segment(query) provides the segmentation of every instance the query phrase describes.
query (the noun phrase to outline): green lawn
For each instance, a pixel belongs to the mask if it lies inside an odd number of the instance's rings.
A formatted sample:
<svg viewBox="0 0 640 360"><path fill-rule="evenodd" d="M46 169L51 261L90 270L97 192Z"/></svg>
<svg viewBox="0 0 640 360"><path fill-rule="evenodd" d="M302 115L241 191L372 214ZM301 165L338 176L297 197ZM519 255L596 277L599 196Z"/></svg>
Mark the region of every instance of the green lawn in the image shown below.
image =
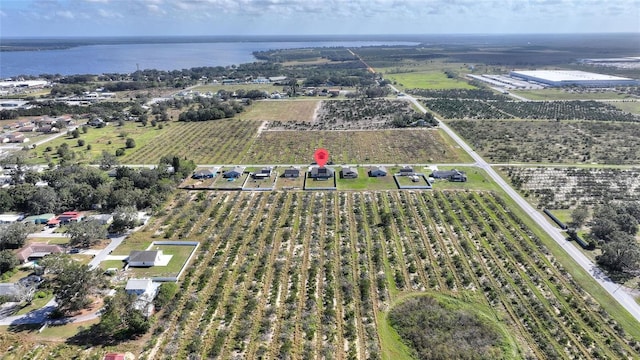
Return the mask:
<svg viewBox="0 0 640 360"><path fill-rule="evenodd" d="M100 263L100 267L105 270L111 268L116 268L120 270L124 268L125 262L126 261L120 260L105 260Z"/></svg>
<svg viewBox="0 0 640 360"><path fill-rule="evenodd" d="M636 114L640 114L640 101L635 101L631 102L611 102L610 104L624 111L625 111Z"/></svg>
<svg viewBox="0 0 640 360"><path fill-rule="evenodd" d="M167 266L156 266L148 268L136 268L130 267L129 270L135 278L150 277L177 276L183 266L191 253L194 249L194 246L190 245L154 245L152 249L155 250L162 250L164 255L173 255Z"/></svg>
<svg viewBox="0 0 640 360"><path fill-rule="evenodd" d="M382 312L378 312L378 325L377 329L380 337L382 352L382 360L410 360L414 359L412 356L412 350L405 344L403 342L396 330L389 324L386 313Z"/></svg>
<svg viewBox="0 0 640 360"><path fill-rule="evenodd" d="M416 88L421 89L474 89L475 87L464 81L448 78L447 75L440 71L431 71L427 72L416 72L392 74L385 75L385 78L395 83L403 89L412 89Z"/></svg>
<svg viewBox="0 0 640 360"><path fill-rule="evenodd" d="M354 179L341 179L339 176L339 169L336 173L338 174L337 185L338 190L383 190L398 189L390 173L384 177L371 177L368 175L369 167L358 167L358 178Z"/></svg>
<svg viewBox="0 0 640 360"><path fill-rule="evenodd" d="M570 92L563 89L547 88L549 89L531 90L514 90L509 92L526 98L530 100L595 100L618 99L626 99L633 98L629 95L623 94L616 92L609 91L595 92Z"/></svg>
<svg viewBox="0 0 640 360"><path fill-rule="evenodd" d="M41 298L34 298L32 302L32 303L27 306L21 308L15 315L21 315L26 314L34 310L40 309L54 297L53 293L47 293L45 297Z"/></svg>
<svg viewBox="0 0 640 360"><path fill-rule="evenodd" d="M467 182L451 182L447 180L439 179L435 181L432 185L434 189L442 190L447 189L454 189L485 190L494 191L499 189L497 185L490 178L485 171L479 168L470 166L459 166L451 167L439 166L437 170L449 170L456 169L463 172L467 175ZM425 175L429 175L430 171L425 171Z"/></svg>
<svg viewBox="0 0 640 360"><path fill-rule="evenodd" d="M143 127L141 123L131 122L126 122L123 126L111 124L103 128L89 128L87 133L81 133L77 139L70 136L62 136L32 150L28 154L28 161L31 163L47 163L51 161L58 161L57 148L64 143L68 144L74 160L81 163L94 163L101 157L103 149L104 150L114 155L117 148L125 148L126 138L133 138L137 147L133 149L126 149L124 153L135 151L136 148L141 148L161 132L166 131L174 123L166 123L162 125L166 128L162 129L163 130L149 126ZM84 140L84 146L78 146L78 140ZM91 150L87 150L87 145L91 145ZM51 151L46 150L51 147Z"/></svg>

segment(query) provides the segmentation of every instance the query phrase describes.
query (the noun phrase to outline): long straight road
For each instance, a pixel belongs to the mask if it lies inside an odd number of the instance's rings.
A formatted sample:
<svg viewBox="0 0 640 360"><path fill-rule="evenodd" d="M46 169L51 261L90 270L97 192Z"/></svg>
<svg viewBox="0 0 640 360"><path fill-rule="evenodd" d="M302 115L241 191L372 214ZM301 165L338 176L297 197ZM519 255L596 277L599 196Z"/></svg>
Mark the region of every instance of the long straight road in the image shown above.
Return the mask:
<svg viewBox="0 0 640 360"><path fill-rule="evenodd" d="M476 161L476 166L484 169L493 180L551 237L573 258L575 262L585 270L595 280L640 323L640 304L637 303L632 295L625 291L620 289L620 285L615 283L609 278L577 248L567 241L562 232L557 228L551 225L542 214L535 209L518 193L478 154L462 139L442 121L436 118L439 122L439 126L463 149ZM405 95L404 99L411 101L419 110L426 113L427 111L415 98L409 95ZM390 85L393 90L398 91L394 86Z"/></svg>

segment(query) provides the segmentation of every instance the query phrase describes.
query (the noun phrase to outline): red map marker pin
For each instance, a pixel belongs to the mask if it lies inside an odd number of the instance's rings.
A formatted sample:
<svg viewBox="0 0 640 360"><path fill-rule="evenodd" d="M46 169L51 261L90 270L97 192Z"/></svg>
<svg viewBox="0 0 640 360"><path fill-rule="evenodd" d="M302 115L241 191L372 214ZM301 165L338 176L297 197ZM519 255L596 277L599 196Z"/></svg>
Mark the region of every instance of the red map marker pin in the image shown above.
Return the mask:
<svg viewBox="0 0 640 360"><path fill-rule="evenodd" d="M314 154L314 158L319 166L322 167L327 163L329 157L329 153L326 149L322 148L320 148L316 150Z"/></svg>

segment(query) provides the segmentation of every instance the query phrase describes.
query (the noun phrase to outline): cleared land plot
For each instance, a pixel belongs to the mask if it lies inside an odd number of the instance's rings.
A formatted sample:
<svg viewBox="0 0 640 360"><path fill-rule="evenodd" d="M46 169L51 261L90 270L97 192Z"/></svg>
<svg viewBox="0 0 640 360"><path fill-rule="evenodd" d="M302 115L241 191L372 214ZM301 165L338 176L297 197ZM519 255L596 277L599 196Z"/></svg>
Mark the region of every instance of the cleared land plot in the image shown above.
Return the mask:
<svg viewBox="0 0 640 360"><path fill-rule="evenodd" d="M573 121L567 122L545 121L455 120L448 124L477 151L492 163L522 162L545 163L624 164L640 164L640 124L616 122L589 122Z"/></svg>
<svg viewBox="0 0 640 360"><path fill-rule="evenodd" d="M640 101L632 101L634 102L628 101L630 102L611 102L612 105L624 111L635 114L640 115Z"/></svg>
<svg viewBox="0 0 640 360"><path fill-rule="evenodd" d="M289 122L310 122L314 120L315 111L321 101L317 100L263 100L254 102L251 106L246 108L244 112L238 115L239 118L249 120Z"/></svg>
<svg viewBox="0 0 640 360"><path fill-rule="evenodd" d="M179 186L180 188L189 189L212 189L213 185L216 180L217 177L204 179L197 179L189 178L182 182Z"/></svg>
<svg viewBox="0 0 640 360"><path fill-rule="evenodd" d="M222 176L218 176L212 186L218 189L234 189L241 188L244 182L250 175L246 172L237 178L225 178ZM220 171L223 172L231 169L224 169Z"/></svg>
<svg viewBox="0 0 640 360"><path fill-rule="evenodd" d="M414 129L410 130L349 131L270 131L262 133L240 163L279 164L303 164L312 162L315 149L320 148L326 148L330 153L330 159L336 163L344 163L351 164L364 163L399 164L404 163L463 162L470 161L468 155L448 142L439 130Z"/></svg>
<svg viewBox="0 0 640 360"><path fill-rule="evenodd" d="M550 89L534 90L510 90L511 93L518 95L530 100L596 100L619 99L624 99L635 98L630 95L615 91L600 90L584 91L580 91L548 88Z"/></svg>
<svg viewBox="0 0 640 360"><path fill-rule="evenodd" d="M281 90L283 86L275 86L269 83L267 84L210 84L198 86L191 90L196 91L203 93L209 92L216 93L221 90L223 90L232 93L239 90L246 90L244 91L257 90L265 91L269 93L277 90Z"/></svg>
<svg viewBox="0 0 640 360"><path fill-rule="evenodd" d="M519 190L539 207L544 207L552 209L564 209L575 206L576 204L595 205L606 203L612 201L640 201L640 169L581 168L564 168L524 167L504 167L500 169L502 173L507 175L514 187Z"/></svg>
<svg viewBox="0 0 640 360"><path fill-rule="evenodd" d="M269 130L353 130L374 129L391 128L398 127L393 122L396 117L405 116L411 117L419 114L412 107L411 103L403 101L384 99L378 99L358 98L360 99L325 101L321 102L317 110L317 117L312 121L275 121L269 123Z"/></svg>
<svg viewBox="0 0 640 360"><path fill-rule="evenodd" d="M422 89L472 89L476 88L465 81L447 77L448 76L443 72L413 72L411 73L400 73L386 74L385 78L397 83L401 87L405 89L411 89L415 88Z"/></svg>
<svg viewBox="0 0 640 360"><path fill-rule="evenodd" d="M425 177L419 175L413 176L402 176L399 175L395 176L397 183L400 187L423 186L428 186L430 185L425 178ZM427 175L429 174L424 174Z"/></svg>
<svg viewBox="0 0 640 360"><path fill-rule="evenodd" d="M174 239L188 233L203 244L201 256L196 257L188 280L181 287L183 294L175 301L172 317L159 319L153 345L158 344L160 352L180 358L192 356L226 358L317 358L333 356L337 358L369 358L401 348L398 337L384 324L384 315L388 308L404 298L419 293L436 293L450 296L470 306L487 310L489 316L505 326L510 336L509 358L615 358L634 357L640 349L637 344L640 331L635 325L625 326L625 333L617 330L620 325L567 273L576 271L573 266L560 264L545 245L499 197L490 192L460 191L399 191L338 192L209 192L206 199L194 202L186 192L178 194L181 207L168 209L165 218L148 226L169 226L175 230ZM598 299L609 306L610 299Z"/></svg>
<svg viewBox="0 0 640 360"><path fill-rule="evenodd" d="M398 189L394 181L391 173L389 173L385 176L381 177L370 177L368 173L370 168L366 167L358 167L358 178L354 179L343 179L339 177L339 168L338 171L337 186L338 190L385 190Z"/></svg>
<svg viewBox="0 0 640 360"><path fill-rule="evenodd" d="M184 265L195 246L191 245L154 245L152 250L162 250L164 255L173 255L167 266L155 266L146 268L144 267L129 267L126 273L132 277L138 278L159 277L172 277L177 276L181 269Z"/></svg>
<svg viewBox="0 0 640 360"><path fill-rule="evenodd" d="M294 178L286 178L281 176L277 178L276 185L276 189L302 189L304 186L304 172L303 174L304 169L301 169L301 176ZM280 169L283 173L284 168Z"/></svg>
<svg viewBox="0 0 640 360"><path fill-rule="evenodd" d="M259 179L255 179L249 175L248 174L248 179L245 184L244 189L249 189L270 188L274 186L274 183L277 179L274 173L270 177L262 179L258 178Z"/></svg>

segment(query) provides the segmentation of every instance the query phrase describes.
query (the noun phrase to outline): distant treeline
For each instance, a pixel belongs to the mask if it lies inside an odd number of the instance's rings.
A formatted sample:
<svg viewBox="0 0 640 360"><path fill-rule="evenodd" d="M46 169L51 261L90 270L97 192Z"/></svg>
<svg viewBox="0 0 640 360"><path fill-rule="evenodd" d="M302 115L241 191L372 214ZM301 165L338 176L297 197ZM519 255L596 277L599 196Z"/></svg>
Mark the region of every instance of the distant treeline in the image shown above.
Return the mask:
<svg viewBox="0 0 640 360"><path fill-rule="evenodd" d="M65 114L75 114L73 115L92 114L99 116L107 117L115 112L120 113L124 109L132 106L132 102L102 102L98 104L94 104L87 106L69 105L63 102L47 101L34 103L34 107L27 109L5 110L0 110L0 120L15 119L22 116L37 116L46 115L55 117Z"/></svg>

